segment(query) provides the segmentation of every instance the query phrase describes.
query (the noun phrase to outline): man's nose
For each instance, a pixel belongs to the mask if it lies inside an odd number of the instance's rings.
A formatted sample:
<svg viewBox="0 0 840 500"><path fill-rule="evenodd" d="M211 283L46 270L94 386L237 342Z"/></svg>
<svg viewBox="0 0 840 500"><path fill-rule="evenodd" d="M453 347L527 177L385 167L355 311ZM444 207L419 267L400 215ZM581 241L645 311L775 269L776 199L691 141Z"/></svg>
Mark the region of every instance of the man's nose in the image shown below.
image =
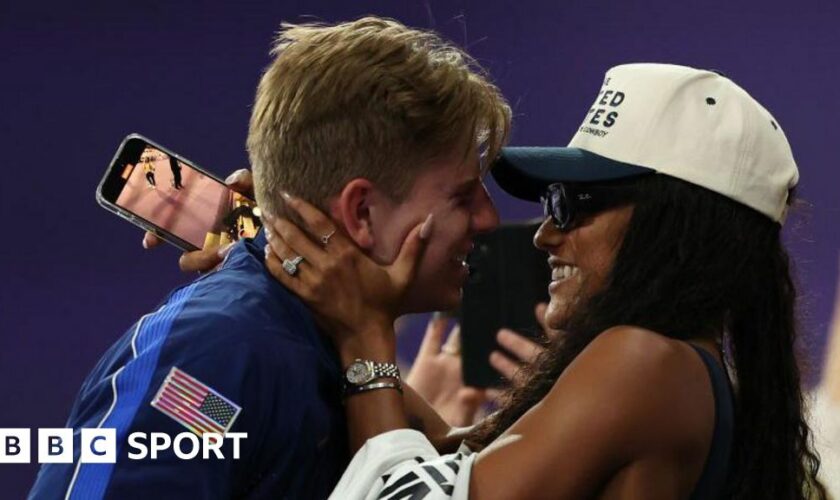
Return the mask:
<svg viewBox="0 0 840 500"><path fill-rule="evenodd" d="M498 212L489 195L485 187L482 186L481 191L477 196L476 205L473 215L473 228L476 233L483 233L492 231L499 225L500 221Z"/></svg>

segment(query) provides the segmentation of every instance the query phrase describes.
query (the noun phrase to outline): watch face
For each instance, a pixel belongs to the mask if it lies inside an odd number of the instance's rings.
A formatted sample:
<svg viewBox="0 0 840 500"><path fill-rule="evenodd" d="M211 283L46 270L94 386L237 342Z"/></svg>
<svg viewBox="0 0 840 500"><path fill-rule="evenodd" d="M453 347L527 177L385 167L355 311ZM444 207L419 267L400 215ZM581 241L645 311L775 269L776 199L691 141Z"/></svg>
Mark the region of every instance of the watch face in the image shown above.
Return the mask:
<svg viewBox="0 0 840 500"><path fill-rule="evenodd" d="M365 383L371 380L373 376L372 371L366 363L360 361L356 361L349 366L346 372L347 381L352 384L357 385Z"/></svg>

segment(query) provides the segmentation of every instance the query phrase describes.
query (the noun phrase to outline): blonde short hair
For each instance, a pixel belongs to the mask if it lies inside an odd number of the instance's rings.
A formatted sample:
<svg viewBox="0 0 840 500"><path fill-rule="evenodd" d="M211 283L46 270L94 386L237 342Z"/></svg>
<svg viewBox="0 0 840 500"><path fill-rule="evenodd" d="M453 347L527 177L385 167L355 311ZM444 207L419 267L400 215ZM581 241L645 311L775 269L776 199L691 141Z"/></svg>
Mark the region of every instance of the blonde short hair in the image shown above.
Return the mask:
<svg viewBox="0 0 840 500"><path fill-rule="evenodd" d="M429 162L458 148L481 148L486 159L493 160L507 139L510 127L510 109L499 91L471 57L431 32L411 29L394 20L370 17L334 25L306 24L283 24L271 53L275 57L259 82L247 142L258 204L269 213L280 213L279 194L282 189L322 207L353 178L366 178L399 202L407 193L417 173Z"/></svg>

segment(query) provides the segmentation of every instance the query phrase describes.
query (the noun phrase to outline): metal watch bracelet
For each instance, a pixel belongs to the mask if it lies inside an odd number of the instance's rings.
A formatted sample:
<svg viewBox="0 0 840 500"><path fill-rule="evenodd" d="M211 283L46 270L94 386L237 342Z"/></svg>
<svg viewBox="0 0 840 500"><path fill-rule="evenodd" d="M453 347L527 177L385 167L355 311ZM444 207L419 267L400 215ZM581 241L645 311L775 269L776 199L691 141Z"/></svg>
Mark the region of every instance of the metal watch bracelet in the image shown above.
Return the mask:
<svg viewBox="0 0 840 500"><path fill-rule="evenodd" d="M375 381L359 386L348 386L345 388L344 395L346 397L365 392L381 389L395 389L402 393L403 391L401 383L399 379L393 378L394 382L382 381Z"/></svg>

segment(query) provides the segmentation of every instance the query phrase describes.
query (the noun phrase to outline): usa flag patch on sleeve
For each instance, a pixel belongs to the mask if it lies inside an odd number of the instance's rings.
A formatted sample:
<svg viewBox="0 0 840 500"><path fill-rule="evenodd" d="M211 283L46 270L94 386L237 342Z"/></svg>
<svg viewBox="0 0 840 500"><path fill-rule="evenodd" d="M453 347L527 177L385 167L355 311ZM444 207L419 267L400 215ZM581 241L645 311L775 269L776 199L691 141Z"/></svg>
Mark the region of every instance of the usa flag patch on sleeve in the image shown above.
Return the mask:
<svg viewBox="0 0 840 500"><path fill-rule="evenodd" d="M208 433L224 434L230 429L241 410L239 406L177 367L173 367L150 404L199 436Z"/></svg>

